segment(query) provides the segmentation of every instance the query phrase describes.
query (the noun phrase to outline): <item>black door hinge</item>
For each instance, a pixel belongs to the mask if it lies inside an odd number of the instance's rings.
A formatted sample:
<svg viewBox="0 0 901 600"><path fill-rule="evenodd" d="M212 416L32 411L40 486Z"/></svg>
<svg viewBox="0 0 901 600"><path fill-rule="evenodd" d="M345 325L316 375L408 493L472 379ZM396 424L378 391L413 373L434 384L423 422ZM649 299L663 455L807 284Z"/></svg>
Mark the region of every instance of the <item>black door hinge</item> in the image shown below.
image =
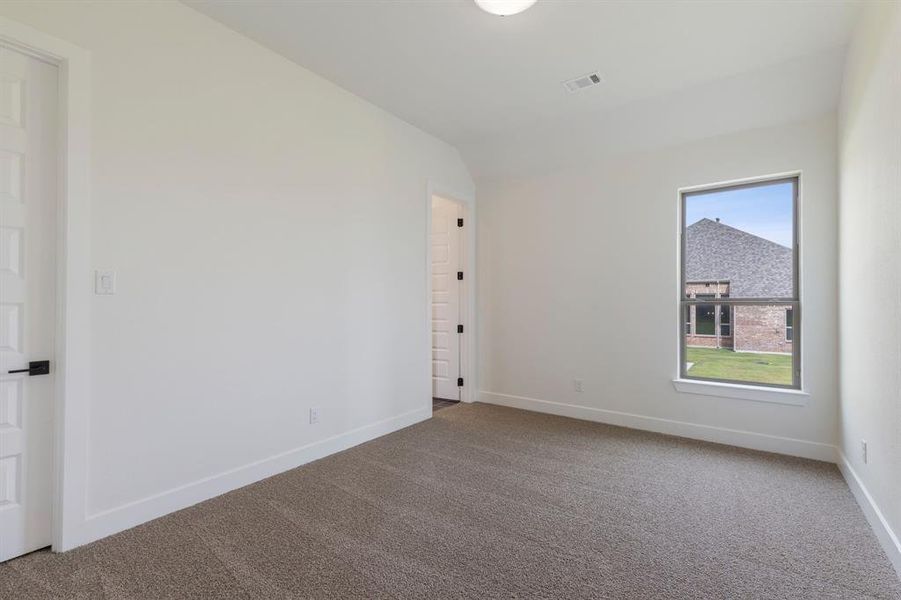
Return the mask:
<svg viewBox="0 0 901 600"><path fill-rule="evenodd" d="M458 387L463 387L464 385L464 380L461 376L457 379L457 383Z"/></svg>
<svg viewBox="0 0 901 600"><path fill-rule="evenodd" d="M463 227L464 225L464 219L462 218L458 218L457 221L457 226L459 227Z"/></svg>
<svg viewBox="0 0 901 600"><path fill-rule="evenodd" d="M463 324L458 324L457 327L457 333L461 333L460 334L464 333L464 328Z"/></svg>
<svg viewBox="0 0 901 600"><path fill-rule="evenodd" d="M462 271L458 271L457 274L457 279L459 280L463 280L463 273Z"/></svg>

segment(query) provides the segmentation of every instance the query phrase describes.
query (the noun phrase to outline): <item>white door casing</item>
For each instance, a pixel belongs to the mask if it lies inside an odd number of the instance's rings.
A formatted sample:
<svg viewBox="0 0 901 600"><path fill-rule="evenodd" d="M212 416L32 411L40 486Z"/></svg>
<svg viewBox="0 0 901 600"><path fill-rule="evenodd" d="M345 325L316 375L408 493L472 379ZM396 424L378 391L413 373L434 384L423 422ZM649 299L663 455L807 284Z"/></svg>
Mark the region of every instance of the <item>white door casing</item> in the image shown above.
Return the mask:
<svg viewBox="0 0 901 600"><path fill-rule="evenodd" d="M56 323L56 222L58 123L58 68L0 45L0 562L51 544L51 528L54 377L52 367L49 375L8 374L10 370L27 368L30 361L50 360L52 366Z"/></svg>
<svg viewBox="0 0 901 600"><path fill-rule="evenodd" d="M457 326L461 323L461 283L457 278L458 271L462 271L461 244L462 235L457 223L463 215L462 205L435 195L432 200L431 248L431 273L432 295L431 301L432 321L432 394L434 398L460 400L460 391L456 379L461 376L460 365L460 336L457 332Z"/></svg>

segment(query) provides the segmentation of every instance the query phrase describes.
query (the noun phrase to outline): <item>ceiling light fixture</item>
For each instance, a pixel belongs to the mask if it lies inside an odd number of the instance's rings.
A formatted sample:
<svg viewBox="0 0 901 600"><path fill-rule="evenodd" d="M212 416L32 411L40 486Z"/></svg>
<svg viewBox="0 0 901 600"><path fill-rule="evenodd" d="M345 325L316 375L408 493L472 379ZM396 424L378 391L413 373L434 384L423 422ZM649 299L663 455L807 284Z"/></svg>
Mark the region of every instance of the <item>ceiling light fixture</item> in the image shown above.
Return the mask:
<svg viewBox="0 0 901 600"><path fill-rule="evenodd" d="M475 0L475 2L480 8L489 13L500 16L510 16L524 11L536 3L537 0Z"/></svg>

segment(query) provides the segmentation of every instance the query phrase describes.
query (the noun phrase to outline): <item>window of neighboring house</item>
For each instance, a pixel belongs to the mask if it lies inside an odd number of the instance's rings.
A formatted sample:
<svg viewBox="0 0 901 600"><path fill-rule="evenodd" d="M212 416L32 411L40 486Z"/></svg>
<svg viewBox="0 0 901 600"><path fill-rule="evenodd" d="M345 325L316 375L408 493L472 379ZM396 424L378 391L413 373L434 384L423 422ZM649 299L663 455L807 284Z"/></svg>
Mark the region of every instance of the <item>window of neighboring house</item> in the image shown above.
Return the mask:
<svg viewBox="0 0 901 600"><path fill-rule="evenodd" d="M711 336L715 335L715 317L716 307L712 304L699 304L695 306L696 318L695 331L696 335L706 335ZM696 297L699 300L712 300L716 296L712 294L697 294Z"/></svg>
<svg viewBox="0 0 901 600"><path fill-rule="evenodd" d="M720 335L726 337L731 336L731 307L727 305L719 305L720 311Z"/></svg>
<svg viewBox="0 0 901 600"><path fill-rule="evenodd" d="M741 383L800 389L800 332L795 319L799 313L798 280L797 212L799 183L798 176L682 192L681 266L683 326L680 374L682 378ZM716 346L695 336L716 336ZM697 293L699 285L705 293Z"/></svg>

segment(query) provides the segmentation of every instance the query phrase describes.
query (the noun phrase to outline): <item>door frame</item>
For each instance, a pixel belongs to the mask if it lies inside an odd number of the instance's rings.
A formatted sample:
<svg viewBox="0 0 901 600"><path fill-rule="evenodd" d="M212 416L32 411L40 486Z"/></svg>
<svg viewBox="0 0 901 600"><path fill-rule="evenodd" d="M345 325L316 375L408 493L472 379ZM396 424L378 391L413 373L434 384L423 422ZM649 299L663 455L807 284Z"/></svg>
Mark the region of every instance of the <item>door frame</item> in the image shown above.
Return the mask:
<svg viewBox="0 0 901 600"><path fill-rule="evenodd" d="M426 280L428 352L429 407L431 411L431 380L433 375L431 351L432 321L432 259L431 246L432 200L433 196L438 196L458 203L462 206L464 223L461 245L463 252L462 262L464 274L462 282L462 296L460 304L460 315L465 327L460 346L460 376L464 378L464 385L460 394L460 401L470 403L477 399L478 384L476 363L477 335L478 330L476 298L477 281L476 260L476 211L475 198L473 192L463 192L430 180L427 186L425 231L426 261Z"/></svg>
<svg viewBox="0 0 901 600"><path fill-rule="evenodd" d="M92 301L90 235L91 57L88 51L5 17L0 17L0 44L59 67L59 110L56 278L57 290L55 337L52 509L52 550L64 551L79 545L85 540L87 473L87 437L91 382L91 307Z"/></svg>

